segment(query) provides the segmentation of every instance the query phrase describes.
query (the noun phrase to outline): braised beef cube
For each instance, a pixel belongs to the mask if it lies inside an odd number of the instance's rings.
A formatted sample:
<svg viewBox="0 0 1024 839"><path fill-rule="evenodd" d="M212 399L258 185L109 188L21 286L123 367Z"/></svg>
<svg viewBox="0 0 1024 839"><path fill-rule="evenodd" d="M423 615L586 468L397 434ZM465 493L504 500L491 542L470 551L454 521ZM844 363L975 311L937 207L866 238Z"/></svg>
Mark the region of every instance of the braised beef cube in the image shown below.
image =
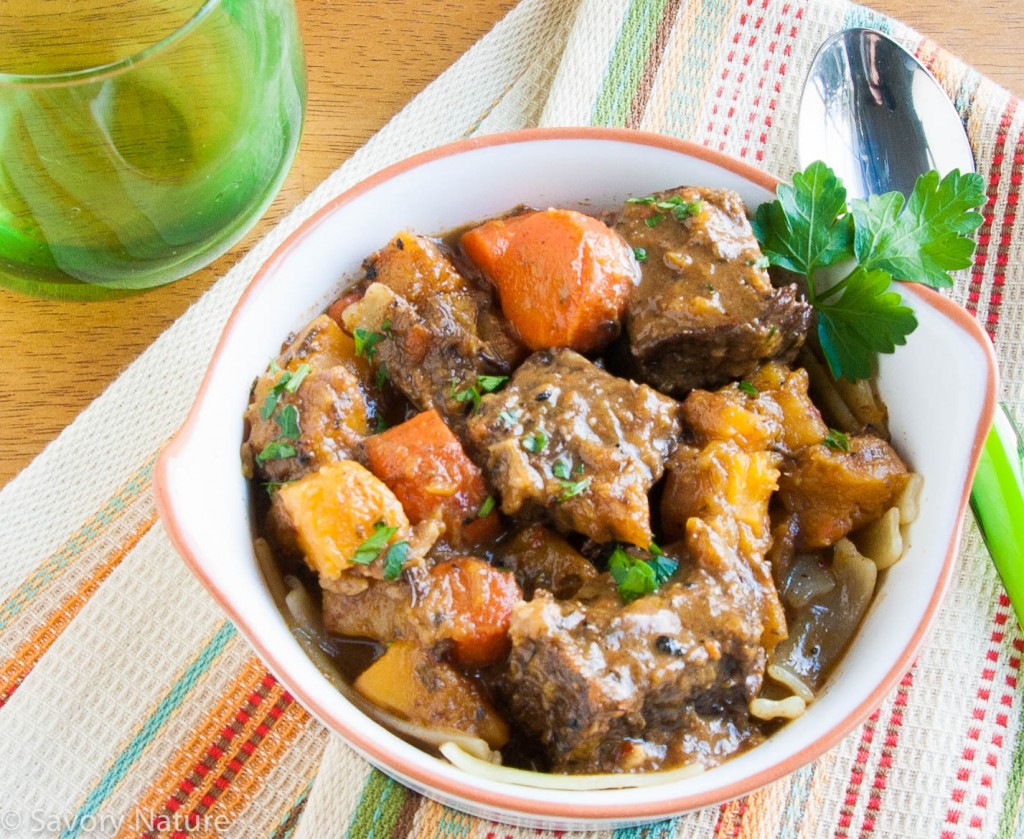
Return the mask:
<svg viewBox="0 0 1024 839"><path fill-rule="evenodd" d="M535 353L517 370L504 391L485 396L468 425L469 438L485 460L490 483L500 492L503 513L510 515L549 517L559 529L581 533L600 543L615 540L646 547L652 541L648 493L663 472L665 461L675 446L680 429L676 402L646 386L612 376L573 351L561 349Z"/></svg>
<svg viewBox="0 0 1024 839"><path fill-rule="evenodd" d="M559 599L572 598L584 584L596 578L598 573L594 565L568 543L564 538L542 525L532 525L520 531L499 545L495 561L512 571L526 598L530 599L538 589L546 590Z"/></svg>
<svg viewBox="0 0 1024 839"><path fill-rule="evenodd" d="M348 637L370 639L385 644L409 634L408 624L412 593L410 585L404 581L382 581L363 578L351 581L353 590L347 592L324 589L322 602L324 627L328 632Z"/></svg>
<svg viewBox="0 0 1024 839"><path fill-rule="evenodd" d="M799 529L797 544L798 550L832 546L845 535L875 520L892 507L909 479L907 467L890 445L880 438L869 434L848 437L849 451L823 444L808 446L784 463L779 481L779 496L788 511L796 515Z"/></svg>
<svg viewBox="0 0 1024 839"><path fill-rule="evenodd" d="M795 284L773 289L741 198L732 191L682 187L655 194L649 203L626 203L616 228L631 246L645 251L641 284L632 296L627 313L626 329L632 366L639 377L664 392L680 395L693 388L717 386L747 376L763 361L774 358L790 361L803 343L811 318L811 307L799 296Z"/></svg>
<svg viewBox="0 0 1024 839"><path fill-rule="evenodd" d="M494 302L492 291L477 287L460 274L433 240L403 232L367 260L367 274L374 279L362 299L348 307L342 315L347 330L372 336L368 354L381 380L387 379L420 410L435 409L461 438L471 403L458 395L476 386L479 375L508 373L525 354L521 346L513 339Z"/></svg>
<svg viewBox="0 0 1024 839"><path fill-rule="evenodd" d="M510 633L512 647L504 694L515 724L541 744L554 771L576 773L649 770L699 759L712 766L742 744L743 738L711 755L700 751L703 737L688 737L700 724L700 714L732 706L741 711L760 688L766 656L758 644L761 628L754 615L751 587L739 581L745 572L717 576L692 564L680 581L624 606L608 575L604 576L604 593L586 601L557 601L544 590L514 608Z"/></svg>
<svg viewBox="0 0 1024 839"><path fill-rule="evenodd" d="M368 401L358 373L352 340L327 315L321 315L308 324L289 344L268 371L257 380L245 418L249 431L242 448L243 471L250 477L254 475L265 481L282 482L293 480L315 471L326 464L345 459L361 459L360 443L368 433Z"/></svg>

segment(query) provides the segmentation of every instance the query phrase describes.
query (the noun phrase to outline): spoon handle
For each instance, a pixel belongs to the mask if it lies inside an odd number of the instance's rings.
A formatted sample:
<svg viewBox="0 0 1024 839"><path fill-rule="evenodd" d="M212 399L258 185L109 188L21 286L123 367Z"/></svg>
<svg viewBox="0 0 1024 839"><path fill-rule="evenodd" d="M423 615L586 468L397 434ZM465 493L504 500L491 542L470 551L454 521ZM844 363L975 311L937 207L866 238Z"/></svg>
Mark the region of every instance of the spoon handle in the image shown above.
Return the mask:
<svg viewBox="0 0 1024 839"><path fill-rule="evenodd" d="M1006 589L1018 620L1024 627L1024 442L1005 404L1000 403L994 422L982 450L971 492L971 504L985 542Z"/></svg>

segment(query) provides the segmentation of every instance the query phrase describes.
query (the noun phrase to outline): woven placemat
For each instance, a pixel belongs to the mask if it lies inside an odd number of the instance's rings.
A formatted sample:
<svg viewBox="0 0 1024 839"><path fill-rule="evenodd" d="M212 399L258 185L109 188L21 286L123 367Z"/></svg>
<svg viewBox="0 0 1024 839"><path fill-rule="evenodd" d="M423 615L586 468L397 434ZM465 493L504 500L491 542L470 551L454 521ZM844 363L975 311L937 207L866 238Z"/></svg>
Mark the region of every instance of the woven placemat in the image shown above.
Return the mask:
<svg viewBox="0 0 1024 839"><path fill-rule="evenodd" d="M411 793L367 765L314 721L271 676L174 554L156 517L149 488L154 456L183 420L227 315L255 270L303 219L354 182L410 154L460 137L537 125L625 125L691 139L787 177L796 168L795 119L800 90L811 59L824 37L845 26L868 25L888 32L917 53L953 97L970 135L989 193L975 266L961 275L953 297L978 317L995 343L1004 379L1004 396L1020 420L1024 409L1024 213L1017 212L1024 164L1024 116L1016 99L908 28L859 6L824 0L526 0L313 193L174 325L0 495L0 836L32 836L377 837L434 836L485 837L538 835L470 818ZM1020 836L1024 751L1019 674L1024 642L997 578L969 522L953 586L930 639L896 690L862 727L825 756L791 776L740 800L640 829L620 829L615 836L896 837Z"/></svg>

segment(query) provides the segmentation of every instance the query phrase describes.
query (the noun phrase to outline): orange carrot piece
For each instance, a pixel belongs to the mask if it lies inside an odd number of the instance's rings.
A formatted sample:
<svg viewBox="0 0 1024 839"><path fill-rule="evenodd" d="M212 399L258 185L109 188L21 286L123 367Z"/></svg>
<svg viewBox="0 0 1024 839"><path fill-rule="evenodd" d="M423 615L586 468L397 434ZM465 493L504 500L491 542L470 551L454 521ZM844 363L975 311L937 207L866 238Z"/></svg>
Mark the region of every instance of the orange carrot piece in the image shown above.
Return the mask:
<svg viewBox="0 0 1024 839"><path fill-rule="evenodd" d="M563 346L585 353L599 350L616 337L632 288L639 282L640 270L631 249L617 233L597 219L575 211L551 209L490 221L465 233L460 240L465 253L497 288L504 313L531 351Z"/></svg>
<svg viewBox="0 0 1024 839"><path fill-rule="evenodd" d="M502 571L475 557L459 557L438 564L431 569L426 593L414 608L428 640L449 640L451 644L451 658L457 664L467 667L485 666L499 662L508 654L510 643L508 634L513 606L523 598L514 576L510 572Z"/></svg>
<svg viewBox="0 0 1024 839"><path fill-rule="evenodd" d="M401 503L411 522L417 524L439 511L445 524L448 541L458 544L475 544L498 535L501 521L494 509L483 516L478 515L487 498L487 487L481 472L465 453L460 442L435 410L422 413L403 423L365 440L364 444L371 471L389 486Z"/></svg>

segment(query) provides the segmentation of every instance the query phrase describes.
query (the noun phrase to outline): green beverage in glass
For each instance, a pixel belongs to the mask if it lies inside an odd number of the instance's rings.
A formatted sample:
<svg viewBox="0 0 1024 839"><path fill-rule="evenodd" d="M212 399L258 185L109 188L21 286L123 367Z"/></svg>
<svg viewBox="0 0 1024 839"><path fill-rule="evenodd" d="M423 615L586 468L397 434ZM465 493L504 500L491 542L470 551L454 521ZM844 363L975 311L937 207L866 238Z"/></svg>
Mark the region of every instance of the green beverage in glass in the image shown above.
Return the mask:
<svg viewBox="0 0 1024 839"><path fill-rule="evenodd" d="M160 285L190 274L228 250L261 215L282 183L296 151L305 105L305 72L293 0L0 0L0 285L29 294L62 299L105 299Z"/></svg>

